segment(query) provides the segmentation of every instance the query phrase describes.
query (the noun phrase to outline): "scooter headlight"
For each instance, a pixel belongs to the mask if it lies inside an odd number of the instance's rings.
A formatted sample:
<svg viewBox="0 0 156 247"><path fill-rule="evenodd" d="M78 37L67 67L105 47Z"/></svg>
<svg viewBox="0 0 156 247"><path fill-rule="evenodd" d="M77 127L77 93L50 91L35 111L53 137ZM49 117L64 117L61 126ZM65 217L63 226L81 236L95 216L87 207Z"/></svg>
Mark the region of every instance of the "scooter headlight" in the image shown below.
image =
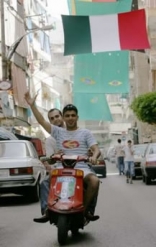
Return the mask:
<svg viewBox="0 0 156 247"><path fill-rule="evenodd" d="M54 169L54 171L53 169L51 175L53 176L57 176L58 174L58 169Z"/></svg>
<svg viewBox="0 0 156 247"><path fill-rule="evenodd" d="M83 171L81 170L77 170L76 172L76 176L81 177L83 176Z"/></svg>

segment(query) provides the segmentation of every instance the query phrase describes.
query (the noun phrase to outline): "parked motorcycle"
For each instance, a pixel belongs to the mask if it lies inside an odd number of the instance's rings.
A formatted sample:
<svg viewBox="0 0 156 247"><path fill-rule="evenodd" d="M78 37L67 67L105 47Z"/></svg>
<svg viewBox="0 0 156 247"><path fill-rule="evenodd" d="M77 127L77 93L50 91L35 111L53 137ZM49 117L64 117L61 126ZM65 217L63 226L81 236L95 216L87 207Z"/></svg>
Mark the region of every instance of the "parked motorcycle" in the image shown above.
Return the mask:
<svg viewBox="0 0 156 247"><path fill-rule="evenodd" d="M79 229L83 229L86 222L84 220L84 213L83 196L84 192L83 177L83 171L79 169L74 169L75 165L79 162L88 162L88 157L79 156L73 155L75 156L59 155L54 155L50 158L42 158L42 161L60 162L64 168L56 169L58 168L52 169L51 175L50 188L48 203L48 212L50 223L56 225L58 230L58 241L60 245L66 244L67 239L68 235L68 231L72 231L72 234L77 234ZM87 224L90 222L88 220Z"/></svg>

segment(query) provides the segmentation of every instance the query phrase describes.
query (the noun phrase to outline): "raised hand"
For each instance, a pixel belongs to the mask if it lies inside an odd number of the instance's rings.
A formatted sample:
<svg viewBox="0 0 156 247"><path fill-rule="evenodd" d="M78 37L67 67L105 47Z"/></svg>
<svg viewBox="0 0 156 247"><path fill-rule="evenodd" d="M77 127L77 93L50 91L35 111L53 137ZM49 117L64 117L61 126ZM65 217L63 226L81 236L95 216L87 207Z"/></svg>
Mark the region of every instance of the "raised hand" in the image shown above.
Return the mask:
<svg viewBox="0 0 156 247"><path fill-rule="evenodd" d="M35 102L38 95L37 93L33 98L32 96L31 98L30 93L28 90L24 95L24 97L26 101L28 104L29 105L31 106L34 105Z"/></svg>

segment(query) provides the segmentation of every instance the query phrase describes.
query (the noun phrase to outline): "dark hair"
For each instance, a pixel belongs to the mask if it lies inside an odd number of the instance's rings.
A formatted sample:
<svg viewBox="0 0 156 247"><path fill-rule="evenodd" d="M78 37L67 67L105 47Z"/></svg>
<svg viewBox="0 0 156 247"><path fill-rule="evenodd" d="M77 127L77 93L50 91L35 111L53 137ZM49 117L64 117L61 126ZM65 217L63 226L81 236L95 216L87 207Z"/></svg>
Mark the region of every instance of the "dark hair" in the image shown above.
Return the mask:
<svg viewBox="0 0 156 247"><path fill-rule="evenodd" d="M62 113L59 109L55 108L53 108L49 110L48 113L48 119L49 117L49 113L50 113L56 110L56 112L57 110L62 117Z"/></svg>
<svg viewBox="0 0 156 247"><path fill-rule="evenodd" d="M78 109L76 108L77 107L72 104L69 104L64 107L62 113L63 111L63 115L66 113L64 112L71 111L73 111L71 110L75 111L76 114L78 114Z"/></svg>
<svg viewBox="0 0 156 247"><path fill-rule="evenodd" d="M116 140L119 142L117 143L121 143L121 139Z"/></svg>
<svg viewBox="0 0 156 247"><path fill-rule="evenodd" d="M132 141L130 140L126 141L129 143L132 143Z"/></svg>

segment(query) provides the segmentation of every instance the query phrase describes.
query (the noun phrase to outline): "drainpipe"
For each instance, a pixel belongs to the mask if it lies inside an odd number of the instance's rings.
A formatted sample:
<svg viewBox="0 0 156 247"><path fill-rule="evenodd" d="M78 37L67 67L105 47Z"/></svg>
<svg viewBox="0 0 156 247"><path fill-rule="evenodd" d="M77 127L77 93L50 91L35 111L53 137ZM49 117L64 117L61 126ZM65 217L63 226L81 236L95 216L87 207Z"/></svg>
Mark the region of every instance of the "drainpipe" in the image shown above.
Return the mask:
<svg viewBox="0 0 156 247"><path fill-rule="evenodd" d="M6 53L5 38L5 24L4 9L4 1L1 1L0 6L1 4L0 8L1 7L0 9L1 13L1 21L0 19L1 23L1 50L2 66L2 78L0 79L5 80L7 79L7 68Z"/></svg>

